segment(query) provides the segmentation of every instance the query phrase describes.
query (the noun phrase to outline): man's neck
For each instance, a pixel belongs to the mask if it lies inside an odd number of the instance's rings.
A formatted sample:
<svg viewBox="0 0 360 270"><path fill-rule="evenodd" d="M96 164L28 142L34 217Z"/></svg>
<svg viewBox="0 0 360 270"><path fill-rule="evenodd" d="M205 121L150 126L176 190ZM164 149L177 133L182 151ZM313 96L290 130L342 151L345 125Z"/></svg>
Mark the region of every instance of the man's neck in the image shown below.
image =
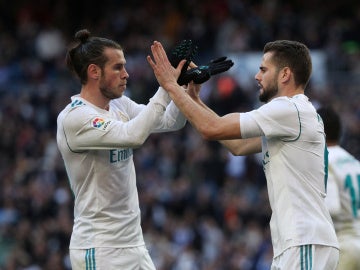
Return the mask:
<svg viewBox="0 0 360 270"><path fill-rule="evenodd" d="M110 100L102 95L99 90L95 89L92 89L86 86L83 86L80 93L80 97L88 101L94 105L100 108L105 110L109 110L109 104Z"/></svg>

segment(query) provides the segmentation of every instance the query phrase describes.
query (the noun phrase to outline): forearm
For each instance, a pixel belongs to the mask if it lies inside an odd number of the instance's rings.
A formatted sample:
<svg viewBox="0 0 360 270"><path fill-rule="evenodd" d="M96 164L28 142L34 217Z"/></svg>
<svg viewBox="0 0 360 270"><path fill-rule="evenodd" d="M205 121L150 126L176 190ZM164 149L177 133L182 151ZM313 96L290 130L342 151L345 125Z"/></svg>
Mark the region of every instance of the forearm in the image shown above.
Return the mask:
<svg viewBox="0 0 360 270"><path fill-rule="evenodd" d="M240 156L258 153L262 151L261 142L261 137L256 137L254 138L243 139L227 140L220 140L219 142L226 148L234 155L236 156Z"/></svg>
<svg viewBox="0 0 360 270"><path fill-rule="evenodd" d="M186 119L184 115L182 113L176 106L174 102L172 101L167 107L165 112L160 122L156 127L155 125L153 132L158 132L175 131L180 129L184 127L186 123Z"/></svg>
<svg viewBox="0 0 360 270"><path fill-rule="evenodd" d="M180 86L176 85L169 85L167 89L170 96L176 105L182 112L191 124L200 134L203 138L211 140L216 140L216 127L221 123L221 118L216 113L212 111L199 100L193 98L188 95Z"/></svg>
<svg viewBox="0 0 360 270"><path fill-rule="evenodd" d="M220 143L232 153L232 154L236 156L240 156L258 153L261 152L261 139L262 138L259 137L255 138L243 139L223 140L219 140ZM198 104L212 113L215 114L215 112L205 105L198 95L190 95L193 100Z"/></svg>
<svg viewBox="0 0 360 270"><path fill-rule="evenodd" d="M193 93L187 90L186 92L191 98L191 99L205 109L212 113L216 115L216 113L207 106L200 98L199 94Z"/></svg>
<svg viewBox="0 0 360 270"><path fill-rule="evenodd" d="M127 127L127 134L133 137L132 141L133 147L137 147L143 144L153 130L155 126L159 126L164 118L164 113L166 109L170 102L170 97L164 89L160 87L158 90L150 100L146 107L142 111L139 115L132 120L126 123Z"/></svg>

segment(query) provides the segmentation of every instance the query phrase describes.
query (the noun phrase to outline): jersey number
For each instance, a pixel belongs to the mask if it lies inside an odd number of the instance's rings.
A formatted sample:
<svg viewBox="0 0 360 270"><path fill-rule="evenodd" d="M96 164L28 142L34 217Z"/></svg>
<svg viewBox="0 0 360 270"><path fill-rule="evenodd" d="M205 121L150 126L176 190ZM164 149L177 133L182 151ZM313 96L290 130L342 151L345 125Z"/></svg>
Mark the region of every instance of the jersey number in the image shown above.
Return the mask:
<svg viewBox="0 0 360 270"><path fill-rule="evenodd" d="M350 194L352 207L353 214L355 218L358 216L358 209L360 209L360 175L357 175L357 191L356 193L356 189L354 186L352 177L348 174L345 179L345 189L348 189Z"/></svg>

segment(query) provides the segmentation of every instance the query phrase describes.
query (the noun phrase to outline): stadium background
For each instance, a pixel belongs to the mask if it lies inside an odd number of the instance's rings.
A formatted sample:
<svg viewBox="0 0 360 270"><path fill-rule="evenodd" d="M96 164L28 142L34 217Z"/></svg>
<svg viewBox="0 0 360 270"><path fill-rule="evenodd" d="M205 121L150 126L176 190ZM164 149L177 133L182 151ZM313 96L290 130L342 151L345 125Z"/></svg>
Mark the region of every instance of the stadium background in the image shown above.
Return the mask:
<svg viewBox="0 0 360 270"><path fill-rule="evenodd" d="M313 70L314 77L320 74L320 83L313 79L306 92L316 106L332 105L340 112L344 125L343 147L360 159L360 26L360 6L358 1L309 1L191 0L179 1L141 0L123 1L109 0L97 1L71 0L8 1L0 0L0 266L1 270L29 269L69 270L68 245L72 227L73 200L62 161L57 150L55 138L57 113L68 103L70 95L79 92L79 84L63 65L66 46L78 29L87 28L94 34L115 39L124 47L130 76L127 93L136 101L146 103L156 90L157 84L145 58L154 39L161 40L168 49L184 38L191 38L198 44L200 53L195 60L202 64L216 56L230 55L236 59L233 71L213 78L203 86L202 96L208 105L220 114L253 109L260 105L257 100L257 88L254 82L242 80L243 75L236 72L245 57L261 52L265 42L277 39L294 39L306 43L313 52L320 52L324 61ZM151 135L143 147L135 151L139 193L143 219L143 230L150 251L158 270L257 270L268 269L272 255L268 224L270 213L264 176L257 155L246 157L233 157L216 142L204 142L189 124L179 132ZM261 59L255 59L247 64L257 67Z"/></svg>

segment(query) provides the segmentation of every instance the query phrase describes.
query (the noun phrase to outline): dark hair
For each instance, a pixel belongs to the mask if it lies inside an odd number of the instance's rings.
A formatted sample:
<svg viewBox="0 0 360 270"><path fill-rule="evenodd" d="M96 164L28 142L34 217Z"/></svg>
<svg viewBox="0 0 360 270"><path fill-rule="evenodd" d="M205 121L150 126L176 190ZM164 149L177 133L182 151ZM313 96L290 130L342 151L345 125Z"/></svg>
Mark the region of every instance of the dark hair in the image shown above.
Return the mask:
<svg viewBox="0 0 360 270"><path fill-rule="evenodd" d="M338 143L340 140L341 134L341 130L342 128L340 118L336 111L333 108L329 107L322 107L317 110L317 111L321 118L322 118L324 125L324 129L326 136L326 140L329 141L333 141Z"/></svg>
<svg viewBox="0 0 360 270"><path fill-rule="evenodd" d="M304 44L296 41L282 40L276 40L278 41L268 42L264 47L263 53L270 52L274 52L272 59L273 63L277 66L279 70L285 67L289 67L294 74L294 78L296 86L301 86L305 88L309 82L312 70L312 62L309 50Z"/></svg>
<svg viewBox="0 0 360 270"><path fill-rule="evenodd" d="M104 68L105 64L108 60L106 56L103 53L106 48L112 48L122 50L122 47L116 42L112 40L104 38L98 37L92 37L90 32L86 29L83 29L75 33L74 42L70 44L66 56L66 64L69 69L73 72L80 78L81 84L85 84L87 81L87 69L90 64L95 64L102 69Z"/></svg>

